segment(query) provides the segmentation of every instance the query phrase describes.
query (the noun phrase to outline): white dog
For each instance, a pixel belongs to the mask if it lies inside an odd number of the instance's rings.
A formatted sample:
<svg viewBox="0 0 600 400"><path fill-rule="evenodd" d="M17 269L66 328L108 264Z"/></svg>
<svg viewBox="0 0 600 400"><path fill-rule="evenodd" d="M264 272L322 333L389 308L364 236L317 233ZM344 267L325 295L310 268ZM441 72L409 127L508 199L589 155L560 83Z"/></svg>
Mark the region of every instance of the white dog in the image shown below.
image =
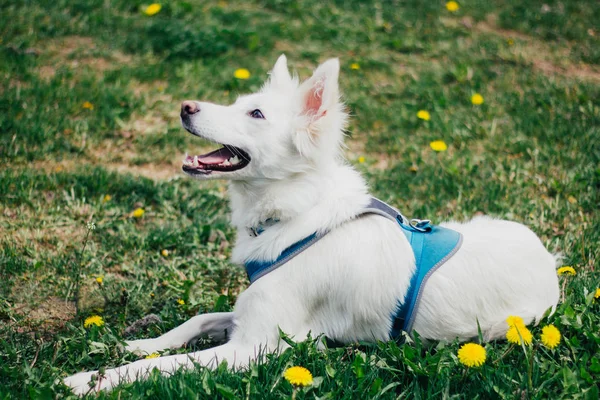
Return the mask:
<svg viewBox="0 0 600 400"><path fill-rule="evenodd" d="M300 84L288 71L283 54L274 66L268 81L260 92L240 97L233 105L225 106L185 100L181 113L182 124L190 133L225 146L206 155L185 158L183 168L185 173L199 179L230 179L232 222L238 233L232 260L238 264L268 266L239 297L234 312L199 315L160 337L128 342L128 349L150 353L167 348L183 346L201 335L209 335L219 340L230 339L224 344L204 351L142 360L109 370L95 381L94 390L109 389L121 382L143 379L154 367L166 374L196 364L213 367L225 359L229 366L244 367L262 352L277 352L286 344L281 342L278 328L299 340L322 334L341 343L390 340L399 306L407 301L417 263L405 230L427 230L428 224L364 213L371 201L365 181L344 159L341 150L347 116L339 99L338 85L339 61L331 58L316 69L312 77ZM478 336L478 323L486 340L503 337L509 327L504 320L510 315L522 316L527 324L540 319L547 310L556 306L559 295L555 257L546 250L537 236L522 224L480 216L467 223L450 222L441 225L454 231L462 240L414 294L417 304L409 326L423 338L435 340L469 339ZM87 393L94 371L73 375L64 381L78 393ZM269 263L286 253L293 253L276 269ZM319 239L309 246L302 246L306 237Z"/></svg>

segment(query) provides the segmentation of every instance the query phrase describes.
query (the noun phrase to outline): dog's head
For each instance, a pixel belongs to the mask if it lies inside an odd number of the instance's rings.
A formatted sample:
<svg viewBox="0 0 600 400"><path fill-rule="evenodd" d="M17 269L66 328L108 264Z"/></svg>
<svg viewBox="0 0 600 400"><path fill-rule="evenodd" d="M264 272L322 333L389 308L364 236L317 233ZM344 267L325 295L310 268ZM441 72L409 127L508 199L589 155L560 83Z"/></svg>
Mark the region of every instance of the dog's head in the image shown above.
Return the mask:
<svg viewBox="0 0 600 400"><path fill-rule="evenodd" d="M183 101L181 111L182 126L191 133L221 145L221 149L202 155L186 157L183 164L184 173L201 179L229 179L234 180L283 179L297 173L324 167L340 158L343 132L347 116L339 99L338 81L339 61L331 58L317 68L311 78L299 84L297 77L292 77L288 71L286 57L281 55L270 73L270 78L258 93L240 96L234 104L227 106L195 101Z"/></svg>

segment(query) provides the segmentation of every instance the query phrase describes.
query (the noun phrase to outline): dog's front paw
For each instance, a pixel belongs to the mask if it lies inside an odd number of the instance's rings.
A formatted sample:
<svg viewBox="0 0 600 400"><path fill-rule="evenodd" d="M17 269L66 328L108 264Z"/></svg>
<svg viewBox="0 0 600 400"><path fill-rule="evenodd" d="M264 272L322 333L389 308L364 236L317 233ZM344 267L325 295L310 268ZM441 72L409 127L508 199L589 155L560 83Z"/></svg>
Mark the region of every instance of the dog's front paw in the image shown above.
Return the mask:
<svg viewBox="0 0 600 400"><path fill-rule="evenodd" d="M101 389L99 380L98 371L92 371L88 372L82 372L68 377L63 380L64 383L71 388L73 393L77 395L82 396L88 393L96 392Z"/></svg>

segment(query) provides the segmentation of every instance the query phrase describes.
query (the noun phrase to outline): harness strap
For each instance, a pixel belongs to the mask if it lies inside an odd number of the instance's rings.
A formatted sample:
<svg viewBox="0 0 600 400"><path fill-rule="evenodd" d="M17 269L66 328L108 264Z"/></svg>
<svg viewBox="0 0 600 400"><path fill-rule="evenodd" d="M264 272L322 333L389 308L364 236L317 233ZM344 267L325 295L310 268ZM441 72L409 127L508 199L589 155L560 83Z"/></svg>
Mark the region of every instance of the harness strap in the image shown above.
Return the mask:
<svg viewBox="0 0 600 400"><path fill-rule="evenodd" d="M275 261L258 261L254 260L245 263L245 268L250 281L252 283L261 277L278 268L315 243L326 235L330 231L326 231L318 236L316 232L284 249L280 256ZM358 214L357 217L370 213L381 215L402 224L408 224L408 219L401 214L395 209L382 201L372 197L369 205ZM261 224L258 228L252 228L251 236L257 236L264 232L264 228Z"/></svg>
<svg viewBox="0 0 600 400"><path fill-rule="evenodd" d="M315 233L297 242L285 249L277 259L273 261L250 261L245 263L245 268L251 284L261 277L278 268L282 265L289 261L326 235L328 231L320 235Z"/></svg>
<svg viewBox="0 0 600 400"><path fill-rule="evenodd" d="M402 215L399 211L394 208L386 203L376 198L372 197L369 204L359 215L370 213L377 214L386 217L402 224L409 225L408 219Z"/></svg>

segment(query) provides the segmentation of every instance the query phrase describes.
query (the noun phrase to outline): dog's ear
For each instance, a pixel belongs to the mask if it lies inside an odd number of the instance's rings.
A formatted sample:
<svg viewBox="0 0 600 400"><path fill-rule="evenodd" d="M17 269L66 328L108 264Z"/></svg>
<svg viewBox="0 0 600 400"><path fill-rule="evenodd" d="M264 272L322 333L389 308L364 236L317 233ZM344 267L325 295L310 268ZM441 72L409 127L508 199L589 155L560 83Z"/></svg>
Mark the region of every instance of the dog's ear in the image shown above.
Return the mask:
<svg viewBox="0 0 600 400"><path fill-rule="evenodd" d="M299 123L294 139L294 143L301 154L308 157L314 158L321 151L316 151L319 146L324 150L328 149L336 150L341 140L341 128L344 118L339 99L338 79L340 66L338 58L328 60L317 68L311 78L302 83L298 89L298 100L301 108ZM332 135L320 135L324 131L331 131ZM332 122L335 126L329 126ZM335 127L337 121L339 126Z"/></svg>
<svg viewBox="0 0 600 400"><path fill-rule="evenodd" d="M287 65L287 58L283 53L278 59L270 73L270 78L268 84L270 88L282 89L283 90L290 89L291 85L293 84L293 80L289 72Z"/></svg>
<svg viewBox="0 0 600 400"><path fill-rule="evenodd" d="M302 114L309 117L313 121L317 120L326 115L328 111L335 107L339 100L338 78L340 66L337 58L328 60L316 69L312 77L307 80L299 87L299 91L302 104Z"/></svg>

